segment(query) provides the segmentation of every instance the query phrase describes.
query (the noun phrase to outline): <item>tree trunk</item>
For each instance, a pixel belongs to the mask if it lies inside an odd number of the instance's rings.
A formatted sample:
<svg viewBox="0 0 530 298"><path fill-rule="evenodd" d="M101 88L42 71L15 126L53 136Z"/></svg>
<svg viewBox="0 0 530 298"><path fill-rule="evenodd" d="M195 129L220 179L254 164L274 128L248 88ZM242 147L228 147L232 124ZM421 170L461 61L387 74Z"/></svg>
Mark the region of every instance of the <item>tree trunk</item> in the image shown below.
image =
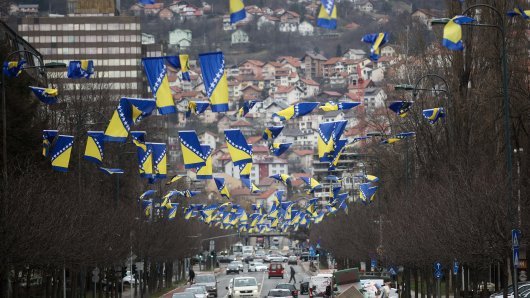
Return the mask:
<svg viewBox="0 0 530 298"><path fill-rule="evenodd" d="M421 277L420 284L420 288L421 298L425 298L426 289L425 288L425 271L423 269L419 269L420 271Z"/></svg>
<svg viewBox="0 0 530 298"><path fill-rule="evenodd" d="M469 295L469 268L466 266L462 266L462 272L464 276L464 298L467 298ZM464 269L465 267L465 271Z"/></svg>
<svg viewBox="0 0 530 298"><path fill-rule="evenodd" d="M451 269L447 270L447 274L445 280L445 290L446 298L449 298L450 294L450 285L451 273Z"/></svg>
<svg viewBox="0 0 530 298"><path fill-rule="evenodd" d="M430 274L427 273L426 276L426 292L427 290L426 296L427 298L431 298L431 289L432 291L431 285L431 281Z"/></svg>
<svg viewBox="0 0 530 298"><path fill-rule="evenodd" d="M418 298L419 292L418 294L419 288L419 278L418 269L416 268L414 268L414 285L415 293L414 297L417 298Z"/></svg>

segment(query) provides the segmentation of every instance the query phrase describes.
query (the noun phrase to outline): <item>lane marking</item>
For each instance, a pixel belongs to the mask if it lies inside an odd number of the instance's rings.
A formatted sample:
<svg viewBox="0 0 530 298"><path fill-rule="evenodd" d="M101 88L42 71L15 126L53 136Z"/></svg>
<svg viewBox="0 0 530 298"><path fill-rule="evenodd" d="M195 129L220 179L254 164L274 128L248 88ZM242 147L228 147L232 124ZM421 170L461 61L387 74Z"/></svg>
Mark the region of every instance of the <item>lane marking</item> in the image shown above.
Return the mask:
<svg viewBox="0 0 530 298"><path fill-rule="evenodd" d="M265 275L266 274L262 273L262 279L261 286L259 290L258 297L261 297L262 290L264 286Z"/></svg>

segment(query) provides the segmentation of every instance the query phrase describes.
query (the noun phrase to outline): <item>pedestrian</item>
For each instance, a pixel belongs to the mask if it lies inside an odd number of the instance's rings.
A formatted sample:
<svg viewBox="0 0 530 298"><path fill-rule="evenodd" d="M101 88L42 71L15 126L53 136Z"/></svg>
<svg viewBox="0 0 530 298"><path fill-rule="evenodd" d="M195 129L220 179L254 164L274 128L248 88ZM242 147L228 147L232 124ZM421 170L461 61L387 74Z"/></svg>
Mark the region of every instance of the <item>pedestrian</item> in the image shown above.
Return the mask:
<svg viewBox="0 0 530 298"><path fill-rule="evenodd" d="M389 298L390 294L390 281L386 281L384 285L381 290L381 298Z"/></svg>
<svg viewBox="0 0 530 298"><path fill-rule="evenodd" d="M290 266L290 278L289 282L290 284L291 280L295 282L292 283L296 283L295 275L296 273L293 267L294 266Z"/></svg>
<svg viewBox="0 0 530 298"><path fill-rule="evenodd" d="M195 273L193 269L190 266L189 273L189 282L191 286L194 282Z"/></svg>

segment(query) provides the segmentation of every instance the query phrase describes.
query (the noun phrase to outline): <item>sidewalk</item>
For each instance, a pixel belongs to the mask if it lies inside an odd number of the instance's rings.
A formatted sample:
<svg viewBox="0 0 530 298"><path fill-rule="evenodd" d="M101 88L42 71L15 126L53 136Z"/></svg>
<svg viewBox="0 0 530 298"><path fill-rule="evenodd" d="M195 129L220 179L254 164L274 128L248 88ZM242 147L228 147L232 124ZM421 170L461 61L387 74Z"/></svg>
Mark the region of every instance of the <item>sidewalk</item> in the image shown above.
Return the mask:
<svg viewBox="0 0 530 298"><path fill-rule="evenodd" d="M300 266L305 273L310 276L314 276L318 274L319 273L318 269L316 272L311 271L309 268L309 262L300 262Z"/></svg>
<svg viewBox="0 0 530 298"><path fill-rule="evenodd" d="M187 283L183 285L181 285L166 293L161 296L161 298L171 298L174 292L175 293L183 292L189 286ZM214 271L215 276L217 276L223 271L219 269L221 268L216 268ZM210 273L212 272L198 271L197 269L196 274L205 273ZM193 266L195 271L195 267L198 269L198 266Z"/></svg>

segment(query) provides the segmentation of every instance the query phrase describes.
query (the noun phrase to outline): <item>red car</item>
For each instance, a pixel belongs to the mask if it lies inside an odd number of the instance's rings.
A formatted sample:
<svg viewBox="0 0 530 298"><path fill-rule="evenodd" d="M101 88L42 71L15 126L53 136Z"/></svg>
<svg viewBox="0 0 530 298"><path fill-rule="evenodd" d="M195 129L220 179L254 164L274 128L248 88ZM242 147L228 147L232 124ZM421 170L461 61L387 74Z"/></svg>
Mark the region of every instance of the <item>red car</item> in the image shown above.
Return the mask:
<svg viewBox="0 0 530 298"><path fill-rule="evenodd" d="M268 272L268 276L269 280L271 277L281 277L283 280L284 276L284 268L282 264L280 263L270 263L269 265Z"/></svg>

